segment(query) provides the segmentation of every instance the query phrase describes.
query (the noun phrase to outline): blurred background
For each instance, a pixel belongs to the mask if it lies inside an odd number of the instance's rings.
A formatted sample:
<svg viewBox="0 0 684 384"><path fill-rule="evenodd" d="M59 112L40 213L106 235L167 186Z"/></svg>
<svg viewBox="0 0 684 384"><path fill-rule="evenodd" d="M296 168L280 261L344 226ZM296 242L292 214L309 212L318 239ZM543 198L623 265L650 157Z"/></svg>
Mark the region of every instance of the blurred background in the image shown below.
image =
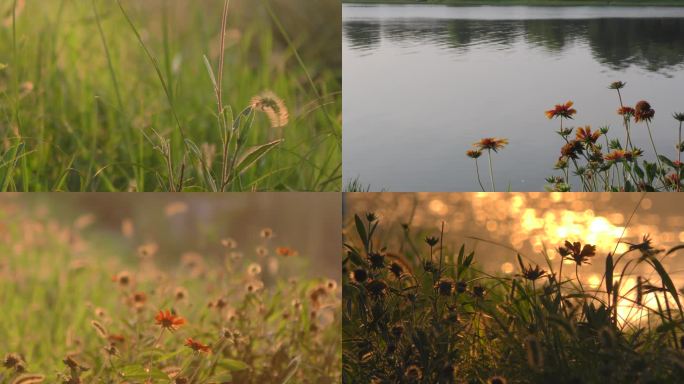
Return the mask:
<svg viewBox="0 0 684 384"><path fill-rule="evenodd" d="M52 221L81 230L86 240L94 240L87 253L95 253L98 244L116 247L123 260L135 260L140 246L154 243L158 249L155 257L161 264L176 265L183 254L193 251L209 257L219 258L232 252L240 252L246 260L256 259L257 247L267 247L270 257L283 258L275 254L275 249L281 246L296 250L299 254L286 263L280 262L281 268L293 268L287 273L310 277L323 277L339 279L341 210L341 196L336 193L270 193L194 194L98 194L94 193L52 194L31 193L27 194L0 194L0 206L4 210L3 220L11 220L18 215L48 223ZM269 240L261 238L261 231L267 228L273 232ZM235 249L228 248L221 242L228 239L236 243Z"/></svg>
<svg viewBox="0 0 684 384"><path fill-rule="evenodd" d="M684 195L673 193L650 194L626 193L365 193L347 193L345 197L345 236L354 236L353 215L372 211L380 216L380 242L374 244L389 244L388 250L396 252L403 246L403 232L401 225L410 223L412 233L422 238L427 235L438 236L441 224L445 223L444 245L453 251L465 243L467 249L476 251L475 259L480 267L489 273L508 274L520 273L516 258L516 250L543 267L546 264L541 253L546 247L549 257L558 265L557 249L566 240L597 245L597 254L591 265L581 269L582 279L594 284L604 267L605 256L614 250L621 235L624 241L638 243L646 233L652 237L655 247L667 249L684 241ZM684 283L684 263L680 255L676 253L664 258L663 264L678 284ZM617 252L624 252L629 246L623 243L617 246ZM415 242L420 246L425 246L423 242Z"/></svg>

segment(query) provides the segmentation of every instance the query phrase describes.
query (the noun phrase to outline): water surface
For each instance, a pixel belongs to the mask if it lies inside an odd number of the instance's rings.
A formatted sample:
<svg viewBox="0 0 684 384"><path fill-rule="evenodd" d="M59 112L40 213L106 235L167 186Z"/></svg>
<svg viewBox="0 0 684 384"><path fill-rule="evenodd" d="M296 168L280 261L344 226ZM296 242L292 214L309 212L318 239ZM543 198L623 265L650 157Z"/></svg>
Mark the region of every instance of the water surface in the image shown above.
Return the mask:
<svg viewBox="0 0 684 384"><path fill-rule="evenodd" d="M343 5L344 164L345 180L359 178L365 184L394 191L479 191L472 161L463 155L472 143L485 136L507 137L512 144L494 158L497 187L523 191L543 190L545 177L554 174L552 167L559 155L560 139L554 132L558 121L548 121L542 112L559 102L573 100L579 113L572 125L611 126L613 136L623 137L617 110L618 102L615 92L606 88L609 83L620 79L628 84L623 94L626 103L633 104L642 99L649 100L656 110L654 135L660 152L673 156L677 129L671 113L684 110L684 8L639 7L472 7L377 5ZM647 150L650 146L645 127L636 127L634 135L637 145Z"/></svg>

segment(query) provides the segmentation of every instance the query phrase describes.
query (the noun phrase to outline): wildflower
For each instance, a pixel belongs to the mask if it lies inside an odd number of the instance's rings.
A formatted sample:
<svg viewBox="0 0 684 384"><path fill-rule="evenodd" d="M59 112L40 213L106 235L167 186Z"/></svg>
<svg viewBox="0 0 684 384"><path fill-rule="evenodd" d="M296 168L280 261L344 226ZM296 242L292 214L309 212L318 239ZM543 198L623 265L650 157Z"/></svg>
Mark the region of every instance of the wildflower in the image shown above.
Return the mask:
<svg viewBox="0 0 684 384"><path fill-rule="evenodd" d="M623 106L617 109L617 111L618 115L623 116L626 118L628 118L634 116L635 112L635 109L631 107L627 106Z"/></svg>
<svg viewBox="0 0 684 384"><path fill-rule="evenodd" d="M467 288L467 283L463 281L457 281L455 285L457 294L458 293L462 293L466 292Z"/></svg>
<svg viewBox="0 0 684 384"><path fill-rule="evenodd" d="M576 139L583 142L588 143L594 143L598 140L601 135L599 131L592 132L591 127L587 125L586 127L579 127L576 135Z"/></svg>
<svg viewBox="0 0 684 384"><path fill-rule="evenodd" d="M558 250L563 259L568 259L574 261L579 267L583 264L589 264L589 258L596 255L596 245L585 244L582 248L581 242L574 242L572 243L566 240L564 246L559 247Z"/></svg>
<svg viewBox="0 0 684 384"><path fill-rule="evenodd" d="M147 300L147 295L143 292L137 292L133 294L132 298L133 306L137 308L140 308L144 306Z"/></svg>
<svg viewBox="0 0 684 384"><path fill-rule="evenodd" d="M407 368L404 373L405 377L410 381L420 381L422 378L422 371L417 365L413 364L408 367Z"/></svg>
<svg viewBox="0 0 684 384"><path fill-rule="evenodd" d="M129 272L127 271L122 271L112 277L112 281L116 282L118 284L123 287L128 286L131 282L131 276Z"/></svg>
<svg viewBox="0 0 684 384"><path fill-rule="evenodd" d="M425 238L425 242L431 247L433 247L439 242L439 238L433 236L429 236Z"/></svg>
<svg viewBox="0 0 684 384"><path fill-rule="evenodd" d="M481 150L477 149L473 149L466 151L466 155L471 158L476 159L480 157L481 157L482 153Z"/></svg>
<svg viewBox="0 0 684 384"><path fill-rule="evenodd" d="M611 152L605 155L604 159L607 161L613 161L617 162L622 161L626 159L626 153L624 150L620 149L616 149Z"/></svg>
<svg viewBox="0 0 684 384"><path fill-rule="evenodd" d="M684 122L684 113L674 113L673 116L674 119L681 123Z"/></svg>
<svg viewBox="0 0 684 384"><path fill-rule="evenodd" d="M565 156L561 156L558 160L554 166L555 169L561 169L559 170L565 169L569 166L567 159Z"/></svg>
<svg viewBox="0 0 684 384"><path fill-rule="evenodd" d="M384 267L384 255L379 253L370 253L368 256L369 259L371 264L371 267L375 269L380 269Z"/></svg>
<svg viewBox="0 0 684 384"><path fill-rule="evenodd" d="M366 218L369 223L375 222L378 218L378 216L373 212L370 212L366 213Z"/></svg>
<svg viewBox="0 0 684 384"><path fill-rule="evenodd" d="M263 289L264 285L260 280L253 280L255 281L251 281L246 284L245 289L246 293L250 294L255 293Z"/></svg>
<svg viewBox="0 0 684 384"><path fill-rule="evenodd" d="M249 276L254 277L260 275L262 271L262 269L260 265L256 263L253 263L249 265L247 269L247 272Z"/></svg>
<svg viewBox="0 0 684 384"><path fill-rule="evenodd" d="M109 334L107 338L108 341L113 345L119 344L120 345L124 343L125 341L125 336L118 334Z"/></svg>
<svg viewBox="0 0 684 384"><path fill-rule="evenodd" d="M3 363L3 367L8 368L6 369L11 369L15 368L18 364L22 363L24 360L19 354L13 353L8 353L4 358Z"/></svg>
<svg viewBox="0 0 684 384"><path fill-rule="evenodd" d="M263 246L260 246L256 248L256 252L257 256L262 257L268 256L269 252L267 248Z"/></svg>
<svg viewBox="0 0 684 384"><path fill-rule="evenodd" d="M616 81L612 83L611 83L609 87L609 89L618 90L624 88L626 85L627 84L621 81Z"/></svg>
<svg viewBox="0 0 684 384"><path fill-rule="evenodd" d="M546 118L551 119L559 117L564 118L571 119L574 117L571 117L577 113L577 111L571 107L575 104L571 101L569 101L564 104L558 104L552 109L545 112Z"/></svg>
<svg viewBox="0 0 684 384"><path fill-rule="evenodd" d="M626 242L629 246L629 251L638 251L644 256L650 256L655 255L662 252L663 250L657 249L653 246L651 236L647 234L642 237L642 241L639 243L630 243Z"/></svg>
<svg viewBox="0 0 684 384"><path fill-rule="evenodd" d="M637 103L635 107L634 117L636 122L644 121L649 123L656 113L652 108L650 104L646 101L641 100Z"/></svg>
<svg viewBox="0 0 684 384"><path fill-rule="evenodd" d="M231 238L225 238L221 240L222 247L223 246L229 249L233 249L237 248L237 241Z"/></svg>
<svg viewBox="0 0 684 384"><path fill-rule="evenodd" d="M328 292L334 292L337 288L337 282L334 280L330 279L328 280L327 281L325 287L326 288Z"/></svg>
<svg viewBox="0 0 684 384"><path fill-rule="evenodd" d="M363 283L367 280L368 276L368 274L366 270L362 269L357 269L353 271L352 270L351 276L353 280L359 283Z"/></svg>
<svg viewBox="0 0 684 384"><path fill-rule="evenodd" d="M297 251L291 248L287 247L279 247L277 248L276 249L276 253L281 256L286 257L290 257L295 256L299 253Z"/></svg>
<svg viewBox="0 0 684 384"><path fill-rule="evenodd" d="M267 227L267 228L262 229L260 233L260 237L264 239L269 239L273 237L273 231L272 229Z"/></svg>
<svg viewBox="0 0 684 384"><path fill-rule="evenodd" d="M440 295L445 296L450 296L452 292L454 287L454 283L453 280L444 278L446 279L441 279L435 283L434 287Z"/></svg>
<svg viewBox="0 0 684 384"><path fill-rule="evenodd" d="M366 288L372 296L379 297L384 295L386 291L387 287L387 285L384 281L380 280L373 280L365 284Z"/></svg>
<svg viewBox="0 0 684 384"><path fill-rule="evenodd" d="M252 98L249 104L255 110L265 113L270 120L272 128L281 128L287 125L289 121L289 113L284 101L277 96L272 92L268 91Z"/></svg>
<svg viewBox="0 0 684 384"><path fill-rule="evenodd" d="M665 177L665 183L670 186L676 186L674 187L680 186L681 182L680 177L677 173L671 173L666 176Z"/></svg>
<svg viewBox="0 0 684 384"><path fill-rule="evenodd" d="M561 155L568 158L574 159L578 159L578 154L581 154L583 151L582 143L576 140L572 140L567 143L561 148Z"/></svg>
<svg viewBox="0 0 684 384"><path fill-rule="evenodd" d="M211 348L208 346L198 341L194 340L191 338L187 338L185 343L185 347L186 346L192 349L196 352L198 352L203 353L201 352L207 353L211 352Z"/></svg>
<svg viewBox="0 0 684 384"><path fill-rule="evenodd" d="M174 292L174 296L175 300L179 301L183 300L188 297L188 290L183 287L177 287Z"/></svg>
<svg viewBox="0 0 684 384"><path fill-rule="evenodd" d="M643 150L639 148L634 148L630 151L626 151L625 154L625 159L628 161L633 161L642 156L643 154Z"/></svg>
<svg viewBox="0 0 684 384"><path fill-rule="evenodd" d="M547 274L547 272L542 269L537 264L533 269L530 263L527 268L523 268L520 276L530 281L535 281L539 279Z"/></svg>
<svg viewBox="0 0 684 384"><path fill-rule="evenodd" d="M169 310L164 311L160 310L155 318L156 324L163 328L173 332L178 329L186 323L185 319L173 313Z"/></svg>
<svg viewBox="0 0 684 384"><path fill-rule="evenodd" d="M474 287L473 288L473 293L475 297L479 298L483 298L486 292L485 288L481 286L476 286Z"/></svg>
<svg viewBox="0 0 684 384"><path fill-rule="evenodd" d="M498 152L498 150L502 149L509 143L508 139L500 138L496 138L491 137L487 138L484 138L477 142L473 144L476 147L481 151L484 150L493 150L494 152Z"/></svg>
<svg viewBox="0 0 684 384"><path fill-rule="evenodd" d="M390 266L389 269L396 278L398 279L402 277L404 273L404 269L401 264L395 261L393 261Z"/></svg>
<svg viewBox="0 0 684 384"><path fill-rule="evenodd" d="M138 250L138 256L142 258L149 258L154 256L158 250L158 245L155 243L147 243L138 247L137 252Z"/></svg>

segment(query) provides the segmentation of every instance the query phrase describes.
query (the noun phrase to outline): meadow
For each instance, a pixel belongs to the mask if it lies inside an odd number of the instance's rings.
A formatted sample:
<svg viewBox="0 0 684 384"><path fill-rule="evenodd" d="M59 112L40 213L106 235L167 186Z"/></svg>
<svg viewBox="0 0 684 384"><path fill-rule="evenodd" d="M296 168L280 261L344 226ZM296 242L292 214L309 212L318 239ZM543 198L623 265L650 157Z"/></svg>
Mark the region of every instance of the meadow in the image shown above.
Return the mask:
<svg viewBox="0 0 684 384"><path fill-rule="evenodd" d="M0 4L0 131L2 135L2 156L0 160L0 191L336 191L341 189L341 74L339 2L334 0L302 1L265 0L149 1L64 0L44 2L13 0Z"/></svg>
<svg viewBox="0 0 684 384"><path fill-rule="evenodd" d="M345 258L343 264L343 383L585 383L674 383L680 381L684 366L681 290L676 287L665 260L677 256L684 246L661 247L647 234L633 242L624 240L605 251L583 238L572 238L539 248L538 255L526 254L504 244L492 244L511 254L508 273L497 273L482 267L490 255L457 243L463 234L445 230L445 225L413 225L421 214L414 205L410 215L389 221L374 213L350 211L345 229ZM596 280L589 283L581 277L590 263L602 270Z"/></svg>
<svg viewBox="0 0 684 384"><path fill-rule="evenodd" d="M31 206L3 198L0 219L3 256L0 260L0 383L17 384L42 383L336 383L340 375L340 288L335 279L317 277L309 255L292 246L291 239L266 227L248 236L225 237L225 227L206 226L206 234L196 241L206 246L199 251L174 252L169 249L169 232L156 243L152 231L144 231L140 220L123 220L119 231L105 230L100 222L102 218L89 211L73 218L43 205ZM144 215L162 218L157 227L181 218L192 221L192 205L174 201L160 211L149 209Z"/></svg>

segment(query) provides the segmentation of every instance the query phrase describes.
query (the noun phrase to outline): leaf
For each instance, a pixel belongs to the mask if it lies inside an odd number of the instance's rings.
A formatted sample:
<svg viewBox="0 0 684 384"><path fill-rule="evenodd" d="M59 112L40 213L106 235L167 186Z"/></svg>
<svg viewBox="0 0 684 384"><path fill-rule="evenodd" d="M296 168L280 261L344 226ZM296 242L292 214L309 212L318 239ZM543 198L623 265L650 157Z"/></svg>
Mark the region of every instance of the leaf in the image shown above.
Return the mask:
<svg viewBox="0 0 684 384"><path fill-rule="evenodd" d="M358 214L355 214L355 223L357 231L363 243L364 247L367 253L369 250L369 240L366 231L365 227L362 220Z"/></svg>
<svg viewBox="0 0 684 384"><path fill-rule="evenodd" d="M650 257L649 261L657 271L663 283L676 302L680 311L682 310L682 308L678 295L677 291L669 275L663 266L658 259L654 257Z"/></svg>
<svg viewBox="0 0 684 384"><path fill-rule="evenodd" d="M287 384L297 371L299 367L301 359L300 356L295 356L291 361L288 366L288 369L287 374L282 382L282 384Z"/></svg>
<svg viewBox="0 0 684 384"><path fill-rule="evenodd" d="M658 157L661 161L669 166L669 167L677 169L675 168L677 168L672 161L668 158L662 155L658 155Z"/></svg>
<svg viewBox="0 0 684 384"><path fill-rule="evenodd" d="M666 254L667 255L668 255L677 251L681 249L684 249L684 244L680 244L680 245L675 246L668 250Z"/></svg>
<svg viewBox="0 0 684 384"><path fill-rule="evenodd" d="M168 375L160 370L156 368L146 368L138 364L125 366L119 370L119 374L125 379L129 380L134 379L146 379L151 378L164 380L168 380Z"/></svg>
<svg viewBox="0 0 684 384"><path fill-rule="evenodd" d="M606 259L605 275L606 281L606 288L608 295L610 295L612 291L613 287L613 273L614 267L612 254L609 253Z"/></svg>
<svg viewBox="0 0 684 384"><path fill-rule="evenodd" d="M249 150L238 163L231 177L231 180L245 171L251 166L283 142L284 140L280 139L263 145L254 147Z"/></svg>
<svg viewBox="0 0 684 384"><path fill-rule="evenodd" d="M213 85L215 90L218 90L218 84L211 64L207 56L205 54L203 57L205 65L210 76Z"/></svg>
<svg viewBox="0 0 684 384"><path fill-rule="evenodd" d="M521 271L524 271L525 269L525 267L521 256L518 252L517 257L517 259L521 269Z"/></svg>
<svg viewBox="0 0 684 384"><path fill-rule="evenodd" d="M233 359L227 358L224 359L223 358L219 364L219 365L229 370L230 371L240 371L249 368L249 365L241 361Z"/></svg>

